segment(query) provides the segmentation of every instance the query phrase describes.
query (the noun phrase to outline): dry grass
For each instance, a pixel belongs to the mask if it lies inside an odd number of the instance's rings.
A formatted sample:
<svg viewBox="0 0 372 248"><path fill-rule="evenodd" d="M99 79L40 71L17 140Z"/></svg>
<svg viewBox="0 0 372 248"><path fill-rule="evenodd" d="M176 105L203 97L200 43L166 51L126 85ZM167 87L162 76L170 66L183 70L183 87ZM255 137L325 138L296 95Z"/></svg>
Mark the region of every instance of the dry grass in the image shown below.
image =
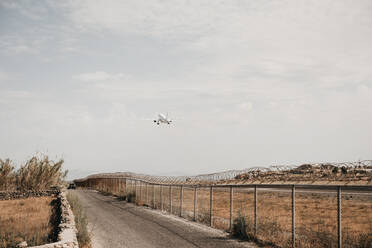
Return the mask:
<svg viewBox="0 0 372 248"><path fill-rule="evenodd" d="M68 193L67 196L67 200L68 200L74 214L75 218L75 222L77 230L77 237L79 245L80 248L91 248L91 235L89 231L88 230L88 220L84 210L77 196L72 193Z"/></svg>
<svg viewBox="0 0 372 248"><path fill-rule="evenodd" d="M337 197L335 193L323 192L306 192L296 191L296 247L337 247ZM291 243L291 191L278 191L258 190L258 225L257 236L253 237L260 240L265 244L271 244L287 248ZM342 201L342 233L344 247L372 247L372 195L343 194ZM214 188L213 197L213 227L228 230L230 213L229 188ZM234 189L234 197L233 220L240 215L246 220L247 226L252 227L254 216L254 194L252 188L240 189ZM199 189L197 196L197 221L209 224L209 207L210 201L208 188ZM193 188L184 187L183 194L183 218L193 219L194 193ZM115 193L125 188L124 180L112 179L96 180L98 184L94 186L105 191ZM153 206L153 186L137 186L137 201L142 205ZM172 213L179 216L180 196L179 187L172 186ZM163 187L163 209L170 212L169 195L169 187ZM155 185L155 208L161 208L160 197L160 187ZM129 192L134 192L134 187L128 185Z"/></svg>
<svg viewBox="0 0 372 248"><path fill-rule="evenodd" d="M39 245L56 241L54 240L55 228L54 222L56 208L54 206L53 197L47 196L49 197L43 197L13 200L0 201L0 247L15 247L19 242L26 241L30 247L31 246Z"/></svg>
<svg viewBox="0 0 372 248"><path fill-rule="evenodd" d="M335 194L317 193L296 193L296 228L297 240L296 245L299 247L333 247L337 246L337 199ZM257 239L280 246L285 247L289 246L291 241L291 197L289 192L277 192L259 191L258 196L258 222ZM372 247L372 197L354 195L352 199L349 194L342 198L342 224L343 242L345 246L354 247ZM224 229L228 229L229 211L229 193L225 190L215 190L213 194L213 225L218 228ZM233 218L239 217L239 213L244 216L249 224L252 224L254 217L254 196L253 191L245 190L238 190L234 195L234 205ZM185 211L192 210L193 199L189 191L184 192L184 207ZM201 204L209 206L209 193L201 192L198 195L198 200Z"/></svg>

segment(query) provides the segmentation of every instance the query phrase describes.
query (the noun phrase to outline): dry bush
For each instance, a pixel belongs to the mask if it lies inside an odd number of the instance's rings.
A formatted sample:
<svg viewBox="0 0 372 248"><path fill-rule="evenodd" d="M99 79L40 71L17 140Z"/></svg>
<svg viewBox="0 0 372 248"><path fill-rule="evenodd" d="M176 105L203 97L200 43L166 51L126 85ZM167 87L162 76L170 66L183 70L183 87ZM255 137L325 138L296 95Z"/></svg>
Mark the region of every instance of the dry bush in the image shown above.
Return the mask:
<svg viewBox="0 0 372 248"><path fill-rule="evenodd" d="M0 160L0 190L43 190L48 189L52 186L58 186L62 184L64 179L67 174L67 170L62 172L62 165L64 161L62 159L57 162L49 159L48 156L34 156L18 169L15 172L14 167L9 159L4 160Z"/></svg>
<svg viewBox="0 0 372 248"><path fill-rule="evenodd" d="M252 218L243 215L239 212L237 217L234 220L232 234L236 237L240 239L249 241L253 241L260 245L274 247L280 247L275 244L276 237L280 235L283 231L275 220L266 220L260 223L261 229L257 230L259 234L255 235L254 226L254 221ZM260 232L265 232L265 239L260 238ZM285 248L287 245L289 248L289 240L286 240Z"/></svg>
<svg viewBox="0 0 372 248"><path fill-rule="evenodd" d="M14 167L9 159L4 160L4 161L0 159L0 190L10 190L14 188L15 184L15 178Z"/></svg>
<svg viewBox="0 0 372 248"><path fill-rule="evenodd" d="M53 186L60 185L67 174L67 171L63 172L62 169L62 165L64 161L62 159L56 162L49 160L48 156L44 156L41 158L34 156L22 166L17 172L16 179L18 187L22 190L38 190L47 189Z"/></svg>
<svg viewBox="0 0 372 248"><path fill-rule="evenodd" d="M300 233L296 239L296 246L298 247L311 248L332 247L337 247L337 236L331 233L326 229L324 228L317 230L311 230L303 228L298 228L298 229Z"/></svg>
<svg viewBox="0 0 372 248"><path fill-rule="evenodd" d="M252 236L253 230L253 226L249 223L251 222L247 222L245 217L239 213L237 217L234 220L232 232L233 235L238 238L244 240L251 240L251 241L255 240L255 238L253 234Z"/></svg>
<svg viewBox="0 0 372 248"><path fill-rule="evenodd" d="M131 192L127 194L127 201L133 203L135 203L136 199L136 193L135 192Z"/></svg>
<svg viewBox="0 0 372 248"><path fill-rule="evenodd" d="M126 192L121 190L118 195L117 198L119 201L126 201L127 197L126 193L124 193Z"/></svg>
<svg viewBox="0 0 372 248"><path fill-rule="evenodd" d="M203 223L209 225L210 223L210 214L209 210L204 210L204 209L200 211L197 214L196 218L197 222Z"/></svg>
<svg viewBox="0 0 372 248"><path fill-rule="evenodd" d="M54 205L54 198L49 196L47 197L42 197L23 199L0 201L0 248L11 247L15 247L19 242L26 241L31 246L44 244L56 241L55 238L56 219L53 218L57 217L55 213L56 209Z"/></svg>
<svg viewBox="0 0 372 248"><path fill-rule="evenodd" d="M344 242L344 246L347 247L365 248L369 248L372 247L372 229L369 229L369 231L367 230L366 232L358 234L353 235L349 235L347 236L345 241Z"/></svg>

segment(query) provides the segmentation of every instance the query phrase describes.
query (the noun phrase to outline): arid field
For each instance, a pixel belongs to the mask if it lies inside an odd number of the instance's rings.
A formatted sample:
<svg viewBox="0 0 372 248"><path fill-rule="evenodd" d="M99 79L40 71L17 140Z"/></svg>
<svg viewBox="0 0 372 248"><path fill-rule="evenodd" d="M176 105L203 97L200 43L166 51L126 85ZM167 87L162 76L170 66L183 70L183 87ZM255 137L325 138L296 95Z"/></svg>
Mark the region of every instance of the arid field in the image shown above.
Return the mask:
<svg viewBox="0 0 372 248"><path fill-rule="evenodd" d="M29 246L39 245L55 241L54 240L54 226L53 224L55 216L54 217L55 210L53 204L54 197L32 197L27 199L7 200L0 201L0 248L13 247L25 240Z"/></svg>

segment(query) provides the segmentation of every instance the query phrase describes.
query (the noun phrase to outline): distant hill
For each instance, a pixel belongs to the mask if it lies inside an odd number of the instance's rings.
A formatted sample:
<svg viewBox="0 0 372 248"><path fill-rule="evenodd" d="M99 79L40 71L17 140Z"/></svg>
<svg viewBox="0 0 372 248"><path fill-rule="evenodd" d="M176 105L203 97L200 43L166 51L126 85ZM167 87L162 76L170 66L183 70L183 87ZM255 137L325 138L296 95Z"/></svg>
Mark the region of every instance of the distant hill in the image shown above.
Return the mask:
<svg viewBox="0 0 372 248"><path fill-rule="evenodd" d="M327 183L334 184L338 183L357 184L372 184L372 163L364 161L365 163L346 163L342 166L338 166L329 163L313 164L304 164L294 168L285 170L259 171L252 171L244 173L238 175L232 180L229 182L241 182L250 183L248 182L257 183L257 182L264 183L274 183L272 182L281 183L309 183L322 184Z"/></svg>

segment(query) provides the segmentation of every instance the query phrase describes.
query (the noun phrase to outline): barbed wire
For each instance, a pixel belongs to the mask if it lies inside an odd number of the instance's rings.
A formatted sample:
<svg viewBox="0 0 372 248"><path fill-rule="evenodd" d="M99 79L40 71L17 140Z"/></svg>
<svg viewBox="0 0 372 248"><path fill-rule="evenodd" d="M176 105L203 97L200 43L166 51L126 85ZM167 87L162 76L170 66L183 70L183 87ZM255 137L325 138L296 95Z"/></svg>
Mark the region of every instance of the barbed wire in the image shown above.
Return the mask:
<svg viewBox="0 0 372 248"><path fill-rule="evenodd" d="M143 174L134 173L130 172L108 173L95 174L82 179L74 180L77 181L83 181L90 178L99 178L106 177L104 178L117 177L131 177L136 179L140 179L149 182L163 184L161 183L174 184L190 184L210 182L215 182L234 179L239 175L250 173L279 172L283 172L291 170L305 165L310 167L315 168L323 166L353 168L361 168L368 169L372 170L372 160L365 160L361 161L351 162L327 163L313 163L298 165L275 165L268 167L253 167L240 170L231 170L220 172L208 174L204 174L193 176L155 176Z"/></svg>

